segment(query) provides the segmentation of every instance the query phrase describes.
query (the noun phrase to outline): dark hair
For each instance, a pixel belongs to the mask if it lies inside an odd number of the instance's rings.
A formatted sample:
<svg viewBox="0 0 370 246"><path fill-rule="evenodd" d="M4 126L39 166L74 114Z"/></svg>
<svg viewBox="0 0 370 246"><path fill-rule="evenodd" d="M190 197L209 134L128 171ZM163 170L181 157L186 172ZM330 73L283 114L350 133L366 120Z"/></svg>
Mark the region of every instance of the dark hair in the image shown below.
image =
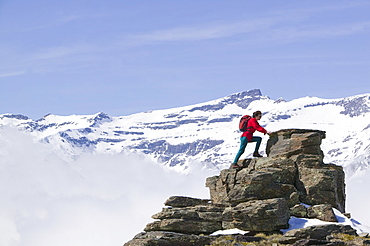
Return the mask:
<svg viewBox="0 0 370 246"><path fill-rule="evenodd" d="M262 115L262 112L260 111L255 111L253 114L253 118L255 118L260 115Z"/></svg>

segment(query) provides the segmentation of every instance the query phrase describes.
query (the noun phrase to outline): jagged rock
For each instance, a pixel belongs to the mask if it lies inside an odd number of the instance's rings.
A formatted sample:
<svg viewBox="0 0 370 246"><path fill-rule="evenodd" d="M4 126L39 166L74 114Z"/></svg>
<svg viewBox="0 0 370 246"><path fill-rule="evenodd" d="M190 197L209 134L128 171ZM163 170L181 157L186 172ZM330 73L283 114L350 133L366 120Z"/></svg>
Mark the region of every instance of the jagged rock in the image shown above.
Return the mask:
<svg viewBox="0 0 370 246"><path fill-rule="evenodd" d="M296 204L296 205L290 208L290 215L293 216L301 218L308 218L307 209L303 204Z"/></svg>
<svg viewBox="0 0 370 246"><path fill-rule="evenodd" d="M300 201L309 205L324 204L331 204L341 212L345 212L345 191L344 172L342 167L336 165L323 163L323 155L320 147L321 141L325 136L325 132L316 130L292 129L288 129L278 131L271 135L266 148L266 152L269 157L284 157L293 161L297 166L298 178L296 179L295 186L300 195Z"/></svg>
<svg viewBox="0 0 370 246"><path fill-rule="evenodd" d="M315 168L321 168L325 165L323 161L323 156L318 155L300 154L298 155L294 155L289 157L289 159L293 160L297 165L298 167Z"/></svg>
<svg viewBox="0 0 370 246"><path fill-rule="evenodd" d="M143 232L138 234L130 241L124 244L124 246L175 246L173 245L180 246L194 246L207 245L212 242L213 238L206 236L202 236L185 234L172 232L162 231L153 231L149 232Z"/></svg>
<svg viewBox="0 0 370 246"><path fill-rule="evenodd" d="M341 212L345 212L345 191L344 172L342 166L337 166L333 164L326 164L319 168L298 167L299 181L302 185L301 187L297 187L301 193L300 199L303 203L311 205L324 204L330 204Z"/></svg>
<svg viewBox="0 0 370 246"><path fill-rule="evenodd" d="M163 208L162 211L152 216L153 219L159 219L157 220L166 219L191 219L195 220L199 219L199 215L193 210L182 209L176 208Z"/></svg>
<svg viewBox="0 0 370 246"><path fill-rule="evenodd" d="M299 195L297 190L294 185L297 174L297 169L294 162L292 160L280 158L258 158L250 161L249 166L240 170L234 169L230 169L222 170L219 176L207 178L206 182L206 186L209 187L211 199L213 203L230 204L235 204L251 200L259 200L275 198L285 198L291 206L299 202Z"/></svg>
<svg viewBox="0 0 370 246"><path fill-rule="evenodd" d="M157 221L150 223L145 227L144 231L165 231L178 232L188 234L210 234L218 230L222 230L222 222L216 221L197 220L179 219L162 219L164 220Z"/></svg>
<svg viewBox="0 0 370 246"><path fill-rule="evenodd" d="M316 205L309 207L307 207L302 204L296 204L294 207L290 208L290 215L293 216L303 218L314 218L325 221L332 222L338 222L335 215L333 210L333 206L329 204L324 204Z"/></svg>
<svg viewBox="0 0 370 246"><path fill-rule="evenodd" d="M222 225L224 229L238 228L239 229L249 231L277 231L280 229L284 229L288 228L289 214L289 210L285 199L281 198L276 198L278 199L257 200L241 203L234 207L227 207L223 214L223 220Z"/></svg>
<svg viewBox="0 0 370 246"><path fill-rule="evenodd" d="M308 218L314 218L319 219L324 221L333 222L338 222L336 217L334 213L332 205L328 204L323 204L319 205L315 205L307 208L307 214Z"/></svg>
<svg viewBox="0 0 370 246"><path fill-rule="evenodd" d="M212 221L222 221L222 214L224 210L224 206L220 205L210 205L206 206L198 205L198 206L183 208L173 208L171 207L167 208L163 208L161 212L156 214L151 217L154 219L189 219L198 220L200 219Z"/></svg>
<svg viewBox="0 0 370 246"><path fill-rule="evenodd" d="M186 207L200 205L206 205L211 201L208 199L204 199L194 198L182 196L171 196L170 199L169 197L165 203L166 206L177 207Z"/></svg>
<svg viewBox="0 0 370 246"><path fill-rule="evenodd" d="M157 219L160 221L155 221L147 225L144 230L147 231L168 231L185 233L190 234L209 234L215 231L222 229L222 216L225 206L209 204L207 200L207 205L200 205L185 207L171 207L163 208L162 211L152 216L153 219ZM172 204L202 204L201 199L197 199L186 197L181 197L181 200L186 202L176 202ZM173 198L166 201L166 205L171 204L167 202Z"/></svg>
<svg viewBox="0 0 370 246"><path fill-rule="evenodd" d="M334 224L326 224L328 225L324 225L312 226L308 227L299 229L294 229L287 232L279 241L280 243L287 244L291 244L301 239L309 239L326 240L329 235L339 233L352 235L357 236L356 230L352 228L352 227L348 225Z"/></svg>
<svg viewBox="0 0 370 246"><path fill-rule="evenodd" d="M278 183L294 184L296 175L297 173L297 169L294 161L284 158L255 158L250 161L249 165L245 169L238 173L239 177L248 174L256 172L270 172L274 174L274 181Z"/></svg>
<svg viewBox="0 0 370 246"><path fill-rule="evenodd" d="M266 152L269 157L281 156L289 158L294 155L303 154L310 154L314 155L323 156L320 146L321 144L321 140L325 138L325 131L302 129L284 129L271 134L266 147Z"/></svg>

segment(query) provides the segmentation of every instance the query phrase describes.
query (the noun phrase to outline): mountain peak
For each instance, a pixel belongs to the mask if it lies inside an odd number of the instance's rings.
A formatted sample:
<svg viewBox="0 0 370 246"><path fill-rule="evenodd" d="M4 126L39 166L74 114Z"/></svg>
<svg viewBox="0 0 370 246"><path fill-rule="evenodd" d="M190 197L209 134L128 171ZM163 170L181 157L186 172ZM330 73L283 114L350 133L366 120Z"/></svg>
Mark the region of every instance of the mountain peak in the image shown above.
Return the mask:
<svg viewBox="0 0 370 246"><path fill-rule="evenodd" d="M207 111L212 112L220 110L222 110L226 105L235 104L241 108L245 109L246 108L247 108L252 101L259 100L263 97L261 92L260 89L251 89L253 90L244 91L232 94L223 98L209 102L193 108L188 111L192 112L200 110L198 111Z"/></svg>
<svg viewBox="0 0 370 246"><path fill-rule="evenodd" d="M262 94L260 90L261 89L253 89L251 90L245 91L233 94L226 97L223 102L229 104L235 104L241 108L246 109L252 101L259 100L263 98ZM264 97L267 98L269 97Z"/></svg>
<svg viewBox="0 0 370 246"><path fill-rule="evenodd" d="M88 122L91 123L90 127L97 127L102 124L106 122L111 122L112 120L112 119L108 114L101 112L98 113L93 115L88 120Z"/></svg>
<svg viewBox="0 0 370 246"><path fill-rule="evenodd" d="M228 96L231 97L237 97L241 98L248 97L255 97L262 96L261 90L259 89L253 89L249 90L236 93L234 93Z"/></svg>

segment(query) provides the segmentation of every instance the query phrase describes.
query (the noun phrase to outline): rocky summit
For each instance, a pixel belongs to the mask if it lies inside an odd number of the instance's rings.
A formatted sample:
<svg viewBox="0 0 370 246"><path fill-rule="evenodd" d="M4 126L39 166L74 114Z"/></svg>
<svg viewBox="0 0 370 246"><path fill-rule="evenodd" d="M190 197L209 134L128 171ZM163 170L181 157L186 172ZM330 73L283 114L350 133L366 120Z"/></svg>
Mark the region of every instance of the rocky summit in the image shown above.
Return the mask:
<svg viewBox="0 0 370 246"><path fill-rule="evenodd" d="M300 218L314 218L330 222L338 222L332 208L345 212L345 185L343 167L332 164L324 164L323 159L323 153L320 148L321 143L325 136L325 131L298 129L284 129L271 134L266 147L267 157L241 160L237 164L241 167L222 170L218 176L207 178L206 185L210 190L210 199L204 199L176 196L170 197L165 203L166 208L151 217L156 220L144 227L144 232L138 234L124 246L158 246L177 245L181 246L196 245L247 245L250 241L256 245L260 242L275 240L273 245L365 245L369 240L357 237L356 231L349 226L334 224L323 225L291 230L282 235L281 229L289 229L289 220L292 216ZM216 236L211 234L217 231L228 229L238 229L249 232L243 235ZM353 240L340 239L337 235L350 235ZM274 240L265 235L277 235Z"/></svg>

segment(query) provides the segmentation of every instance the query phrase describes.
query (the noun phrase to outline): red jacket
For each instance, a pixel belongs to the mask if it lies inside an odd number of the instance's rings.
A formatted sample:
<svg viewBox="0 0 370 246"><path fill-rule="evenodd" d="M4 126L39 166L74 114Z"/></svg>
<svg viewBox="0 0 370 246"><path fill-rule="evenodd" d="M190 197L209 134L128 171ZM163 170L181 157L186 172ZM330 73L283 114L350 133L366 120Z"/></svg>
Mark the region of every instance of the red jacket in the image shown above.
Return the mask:
<svg viewBox="0 0 370 246"><path fill-rule="evenodd" d="M256 130L265 134L267 133L267 130L260 126L256 118L252 118L248 121L248 125L247 126L249 129L242 134L241 137L247 137L249 142L250 141L251 141L253 137L253 134Z"/></svg>

